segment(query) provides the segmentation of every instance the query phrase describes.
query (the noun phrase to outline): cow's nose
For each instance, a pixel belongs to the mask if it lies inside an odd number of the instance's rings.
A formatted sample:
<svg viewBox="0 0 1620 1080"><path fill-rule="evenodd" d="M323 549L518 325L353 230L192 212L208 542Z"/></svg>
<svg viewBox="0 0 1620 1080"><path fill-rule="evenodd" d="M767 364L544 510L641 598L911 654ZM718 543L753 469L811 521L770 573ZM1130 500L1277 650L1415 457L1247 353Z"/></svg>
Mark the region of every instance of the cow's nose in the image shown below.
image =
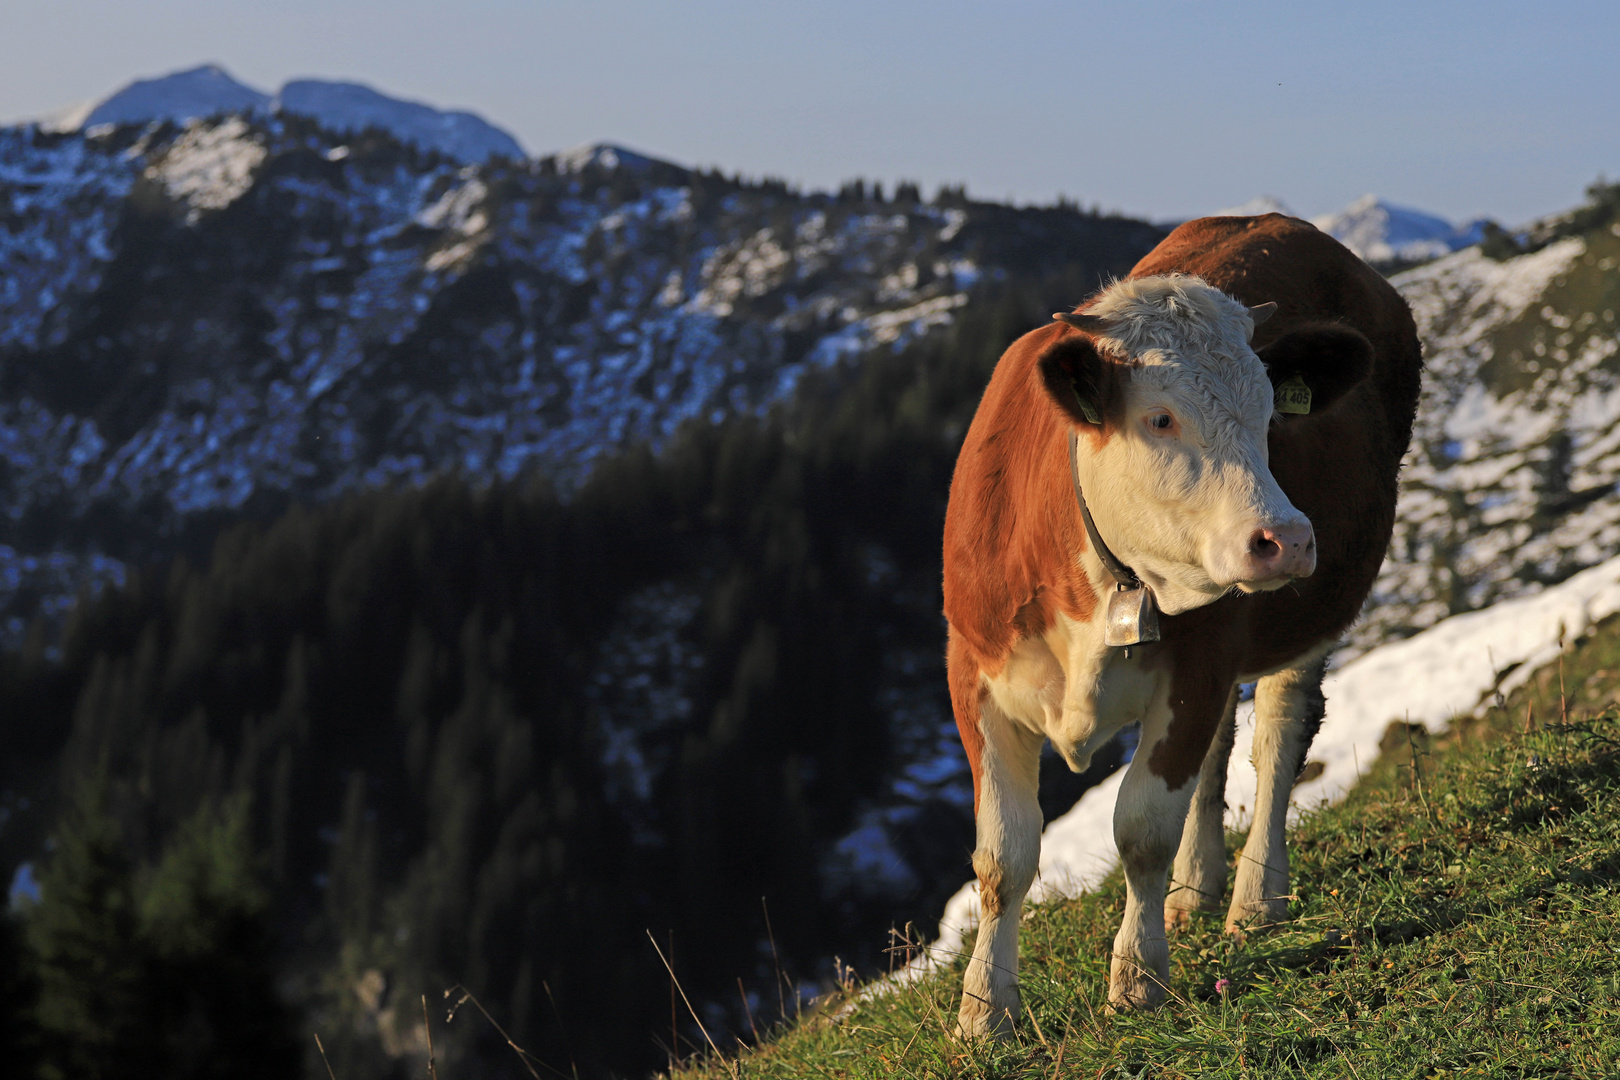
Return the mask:
<svg viewBox="0 0 1620 1080"><path fill-rule="evenodd" d="M1315 570L1316 548L1313 530L1309 523L1258 528L1250 537L1248 553L1257 577L1270 578L1285 576L1297 578L1309 576Z"/></svg>

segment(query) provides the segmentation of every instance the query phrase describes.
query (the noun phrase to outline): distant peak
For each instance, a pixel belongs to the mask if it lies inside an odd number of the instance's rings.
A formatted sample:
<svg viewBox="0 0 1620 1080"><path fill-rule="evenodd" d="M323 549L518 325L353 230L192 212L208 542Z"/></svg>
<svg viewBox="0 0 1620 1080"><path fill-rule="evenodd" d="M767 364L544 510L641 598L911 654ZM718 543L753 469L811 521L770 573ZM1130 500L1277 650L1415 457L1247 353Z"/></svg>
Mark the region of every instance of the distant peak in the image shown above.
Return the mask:
<svg viewBox="0 0 1620 1080"><path fill-rule="evenodd" d="M335 133L354 133L373 127L385 130L401 141L466 162L481 163L496 155L522 161L528 156L514 137L469 111L443 111L423 103L395 98L357 82L304 79L289 81L274 97L234 79L221 64L210 63L158 77L136 80L102 100L59 110L39 121L47 131L74 131L102 124L142 124L163 120L179 124L219 114L267 115L277 110L308 116Z"/></svg>
<svg viewBox="0 0 1620 1080"><path fill-rule="evenodd" d="M275 104L277 111L312 117L324 127L337 132L357 133L371 126L388 131L397 138L421 149L437 151L457 160L482 163L495 155L521 161L528 156L514 137L470 111L443 111L424 103L393 97L360 82L301 79L287 82L278 93Z"/></svg>
<svg viewBox="0 0 1620 1080"><path fill-rule="evenodd" d="M1260 195L1240 205L1216 211L1207 216L1259 216L1269 213L1278 213L1294 217L1294 212L1277 197L1270 195Z"/></svg>
<svg viewBox="0 0 1620 1080"><path fill-rule="evenodd" d="M639 172L654 164L655 159L617 145L606 143L590 143L557 153L553 158L560 173L576 173L591 167L597 167L609 171L622 168L632 172Z"/></svg>
<svg viewBox="0 0 1620 1080"><path fill-rule="evenodd" d="M1369 193L1356 199L1338 212L1313 218L1312 224L1337 239L1360 257L1372 263L1413 262L1435 258L1480 242L1483 222L1477 221L1460 226L1437 215L1395 204Z"/></svg>
<svg viewBox="0 0 1620 1080"><path fill-rule="evenodd" d="M195 118L224 113L251 113L268 111L271 99L267 94L237 81L219 64L206 64L197 67L153 78L136 80L99 102L82 117L82 126L89 127L107 123L145 123L160 119L183 124Z"/></svg>

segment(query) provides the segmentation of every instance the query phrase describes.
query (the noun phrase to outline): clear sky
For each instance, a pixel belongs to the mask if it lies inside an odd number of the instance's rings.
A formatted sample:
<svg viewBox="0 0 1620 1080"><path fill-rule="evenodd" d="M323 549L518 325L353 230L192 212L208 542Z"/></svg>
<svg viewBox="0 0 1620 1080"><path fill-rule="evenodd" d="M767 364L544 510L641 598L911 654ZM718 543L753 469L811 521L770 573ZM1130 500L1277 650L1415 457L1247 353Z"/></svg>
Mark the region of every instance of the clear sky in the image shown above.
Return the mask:
<svg viewBox="0 0 1620 1080"><path fill-rule="evenodd" d="M1334 210L1366 191L1459 220L1488 214L1511 224L1573 205L1596 175L1620 176L1620 3L1472 0L1097 3L822 0L813 3L460 0L0 0L0 118L27 117L108 93L131 80L212 61L267 92L300 75L360 80L392 94L480 112L539 154L593 141L613 141L672 160L828 188L849 177L965 184L975 196L1047 203L1059 194L1140 216L1178 219L1272 193L1306 216Z"/></svg>

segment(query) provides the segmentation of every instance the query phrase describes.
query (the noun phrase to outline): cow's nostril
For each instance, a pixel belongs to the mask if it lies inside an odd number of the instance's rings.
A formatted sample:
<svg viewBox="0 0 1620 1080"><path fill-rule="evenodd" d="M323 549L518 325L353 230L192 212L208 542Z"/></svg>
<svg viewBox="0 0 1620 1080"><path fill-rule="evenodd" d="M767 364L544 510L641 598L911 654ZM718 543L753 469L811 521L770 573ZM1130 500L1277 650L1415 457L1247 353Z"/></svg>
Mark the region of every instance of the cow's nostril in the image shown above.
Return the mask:
<svg viewBox="0 0 1620 1080"><path fill-rule="evenodd" d="M1261 531L1254 534L1251 539L1250 550L1252 555L1266 563L1279 558L1282 552L1282 548L1268 532Z"/></svg>

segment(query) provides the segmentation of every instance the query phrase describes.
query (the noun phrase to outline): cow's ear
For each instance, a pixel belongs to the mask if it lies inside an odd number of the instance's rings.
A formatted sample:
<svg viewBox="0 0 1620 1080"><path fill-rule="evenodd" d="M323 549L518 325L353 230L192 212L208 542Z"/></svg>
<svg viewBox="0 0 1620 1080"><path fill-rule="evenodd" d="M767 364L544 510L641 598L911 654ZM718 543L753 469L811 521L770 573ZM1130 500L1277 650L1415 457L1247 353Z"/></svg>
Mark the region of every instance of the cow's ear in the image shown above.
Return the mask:
<svg viewBox="0 0 1620 1080"><path fill-rule="evenodd" d="M1320 324L1293 329L1257 352L1265 364L1275 393L1275 408L1278 413L1302 414L1323 411L1364 380L1371 371L1373 351L1368 339L1353 329L1337 324Z"/></svg>
<svg viewBox="0 0 1620 1080"><path fill-rule="evenodd" d="M1101 427L1113 403L1113 380L1110 376L1113 365L1103 358L1090 338L1079 334L1066 334L1041 354L1037 362L1047 392L1075 423Z"/></svg>

